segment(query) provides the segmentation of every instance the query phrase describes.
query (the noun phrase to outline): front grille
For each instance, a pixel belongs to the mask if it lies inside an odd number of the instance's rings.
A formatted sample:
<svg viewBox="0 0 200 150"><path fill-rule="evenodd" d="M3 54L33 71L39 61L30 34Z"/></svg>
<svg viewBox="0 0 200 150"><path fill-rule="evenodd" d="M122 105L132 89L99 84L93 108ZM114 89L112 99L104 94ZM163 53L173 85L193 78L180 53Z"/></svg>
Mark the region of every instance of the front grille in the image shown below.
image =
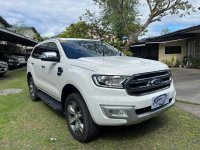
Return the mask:
<svg viewBox="0 0 200 150"><path fill-rule="evenodd" d="M129 95L134 95L138 96L147 94L151 93L164 89L169 88L171 83L171 72L168 70L163 70L161 71L151 72L139 74L133 75L124 85L124 86L126 90ZM156 81L159 81L159 83L157 82L156 84Z"/></svg>

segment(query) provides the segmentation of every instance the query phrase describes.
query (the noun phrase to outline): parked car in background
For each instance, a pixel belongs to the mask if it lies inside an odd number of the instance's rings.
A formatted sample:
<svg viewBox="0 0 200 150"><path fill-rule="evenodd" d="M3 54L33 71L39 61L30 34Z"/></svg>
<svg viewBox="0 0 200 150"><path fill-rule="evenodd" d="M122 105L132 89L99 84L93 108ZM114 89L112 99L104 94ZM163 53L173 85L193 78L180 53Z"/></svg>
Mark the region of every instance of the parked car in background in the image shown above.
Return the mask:
<svg viewBox="0 0 200 150"><path fill-rule="evenodd" d="M5 53L1 52L0 55L0 60L6 61L8 64L9 69L17 68L22 66L26 65L26 61L24 56L12 55L7 54L9 53Z"/></svg>
<svg viewBox="0 0 200 150"><path fill-rule="evenodd" d="M22 66L25 66L27 62L24 56L12 55L12 57L16 58L18 60L20 68Z"/></svg>
<svg viewBox="0 0 200 150"><path fill-rule="evenodd" d="M8 66L7 62L0 60L0 77L6 74L8 70Z"/></svg>

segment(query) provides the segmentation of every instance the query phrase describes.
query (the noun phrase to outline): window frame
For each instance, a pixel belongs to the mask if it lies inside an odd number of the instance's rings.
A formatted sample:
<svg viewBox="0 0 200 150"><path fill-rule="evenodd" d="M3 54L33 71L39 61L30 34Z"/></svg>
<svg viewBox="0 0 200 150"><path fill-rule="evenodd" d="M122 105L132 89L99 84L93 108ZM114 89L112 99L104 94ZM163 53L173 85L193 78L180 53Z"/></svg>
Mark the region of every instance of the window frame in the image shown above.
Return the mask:
<svg viewBox="0 0 200 150"><path fill-rule="evenodd" d="M48 47L49 49L49 44L51 43L55 44L55 45L57 49L58 50L54 52L59 52L57 53L58 57L59 58L60 58L60 54L58 46L55 42L51 41L50 42L46 42L39 45L35 47L31 55L32 58L37 59L41 59L39 58L40 56L38 54L41 48L43 47L47 49ZM37 56L35 56L33 55L36 50L38 51L36 52ZM47 46L44 46L45 45Z"/></svg>
<svg viewBox="0 0 200 150"><path fill-rule="evenodd" d="M165 54L181 54L182 52L182 46L165 46Z"/></svg>

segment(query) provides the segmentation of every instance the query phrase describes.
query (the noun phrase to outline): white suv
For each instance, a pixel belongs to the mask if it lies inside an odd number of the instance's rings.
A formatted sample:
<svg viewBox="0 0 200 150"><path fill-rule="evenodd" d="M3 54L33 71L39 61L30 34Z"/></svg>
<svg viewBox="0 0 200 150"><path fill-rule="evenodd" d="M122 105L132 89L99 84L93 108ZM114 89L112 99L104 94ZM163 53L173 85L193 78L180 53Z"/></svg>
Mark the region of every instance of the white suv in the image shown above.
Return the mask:
<svg viewBox="0 0 200 150"><path fill-rule="evenodd" d="M109 45L101 41L80 39L51 39L36 45L28 61L27 70L27 77L32 100L36 100L41 99L56 110L60 111L65 114L69 129L73 137L80 142L85 142L95 137L98 132L99 126L115 126L135 124L151 118L161 113L171 107L175 102L176 93L171 76L171 73L165 64L155 61L125 56L116 49Z"/></svg>

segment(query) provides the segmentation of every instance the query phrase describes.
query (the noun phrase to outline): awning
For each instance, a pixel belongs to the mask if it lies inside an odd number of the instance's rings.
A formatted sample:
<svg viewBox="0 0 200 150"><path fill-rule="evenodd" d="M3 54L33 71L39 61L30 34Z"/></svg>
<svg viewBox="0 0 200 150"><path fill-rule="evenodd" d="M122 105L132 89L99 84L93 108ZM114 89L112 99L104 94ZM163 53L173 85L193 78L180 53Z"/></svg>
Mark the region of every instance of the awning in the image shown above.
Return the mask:
<svg viewBox="0 0 200 150"><path fill-rule="evenodd" d="M5 41L17 44L20 44L24 46L32 46L32 47L36 45L38 42L34 40L21 35L8 30L4 28L0 28L0 41Z"/></svg>

